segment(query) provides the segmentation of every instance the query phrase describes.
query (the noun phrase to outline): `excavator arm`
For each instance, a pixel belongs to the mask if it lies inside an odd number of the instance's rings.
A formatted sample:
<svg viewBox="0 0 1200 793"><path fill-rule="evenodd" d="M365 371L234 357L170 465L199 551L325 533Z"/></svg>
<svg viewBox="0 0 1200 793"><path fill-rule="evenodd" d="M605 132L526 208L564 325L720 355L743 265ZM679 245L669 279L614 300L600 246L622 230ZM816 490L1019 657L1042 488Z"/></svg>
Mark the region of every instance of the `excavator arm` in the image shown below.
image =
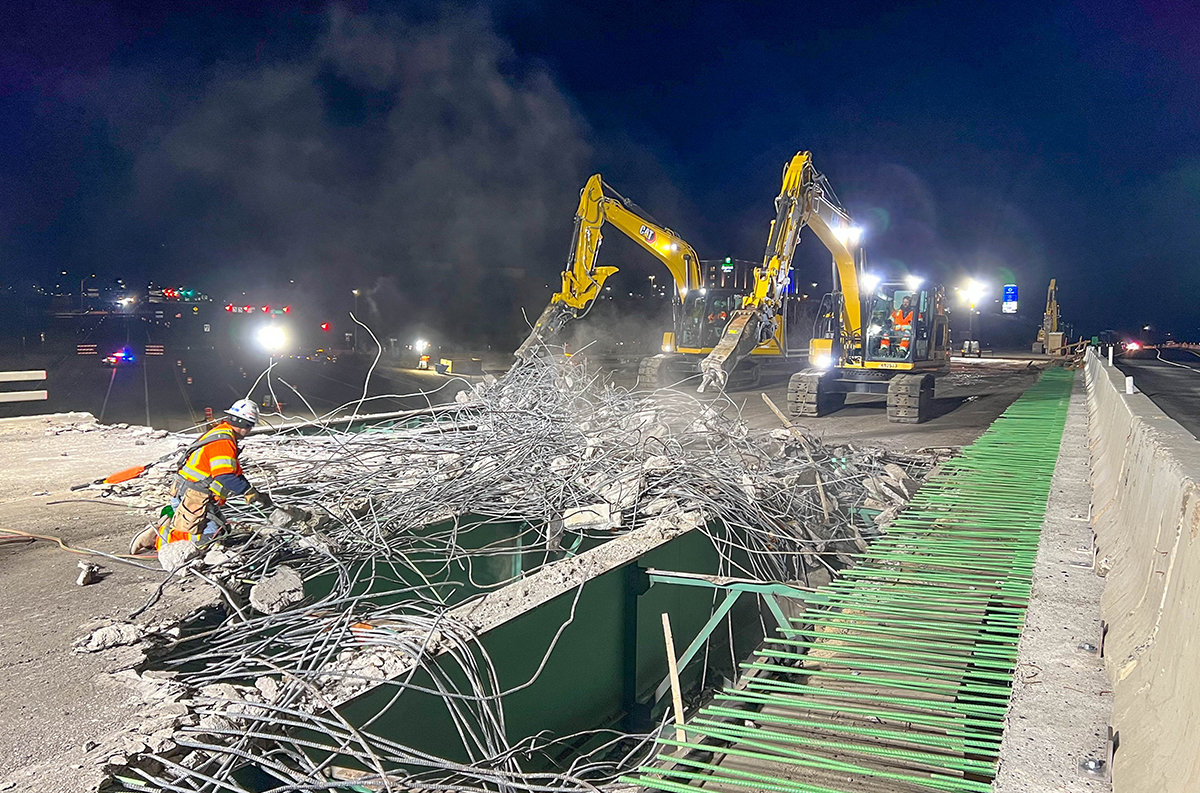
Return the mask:
<svg viewBox="0 0 1200 793"><path fill-rule="evenodd" d="M733 315L716 346L701 363L702 382L698 390L724 386L730 372L759 344L773 337L781 320L792 259L803 228L809 227L832 254L844 296L842 324L851 338L861 335L861 315L856 263L853 252L858 246L857 231L848 214L837 205L822 176L813 168L810 152L796 153L784 169L781 191L775 202L777 214L771 224L762 267L756 268L754 290Z"/></svg>
<svg viewBox="0 0 1200 793"><path fill-rule="evenodd" d="M691 290L701 285L699 258L692 247L673 232L638 213L629 200L622 197L605 184L597 173L589 179L583 188L575 218L574 233L566 267L562 273L561 289L555 293L525 340L515 353L518 359L524 360L534 356L539 348L550 343L568 322L586 315L599 295L607 278L618 271L618 267L597 265L597 258L602 240L602 228L608 222L660 260L671 273L679 301Z"/></svg>

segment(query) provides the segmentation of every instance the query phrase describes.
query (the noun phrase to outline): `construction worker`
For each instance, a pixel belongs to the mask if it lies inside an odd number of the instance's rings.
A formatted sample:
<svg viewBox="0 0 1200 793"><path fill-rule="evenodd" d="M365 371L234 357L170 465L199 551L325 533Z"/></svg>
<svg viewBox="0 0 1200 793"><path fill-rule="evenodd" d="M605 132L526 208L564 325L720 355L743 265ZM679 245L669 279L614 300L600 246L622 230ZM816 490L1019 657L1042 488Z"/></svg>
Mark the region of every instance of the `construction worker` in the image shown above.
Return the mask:
<svg viewBox="0 0 1200 793"><path fill-rule="evenodd" d="M899 336L899 357L904 358L908 356L911 341L913 321L913 314L911 297L907 295L902 299L901 306L893 311L889 318L889 329L883 334L880 344L880 351L890 355L892 335Z"/></svg>
<svg viewBox="0 0 1200 793"><path fill-rule="evenodd" d="M225 524L219 507L232 497L243 497L247 504L257 504L265 508L273 506L269 496L254 489L244 475L238 457L238 441L247 436L258 420L258 409L254 402L245 399L236 401L225 413L225 418L196 441L182 455L171 489L172 514L136 536L130 545L130 553L136 555L154 549L160 549L167 543L189 539L197 543L211 541Z"/></svg>

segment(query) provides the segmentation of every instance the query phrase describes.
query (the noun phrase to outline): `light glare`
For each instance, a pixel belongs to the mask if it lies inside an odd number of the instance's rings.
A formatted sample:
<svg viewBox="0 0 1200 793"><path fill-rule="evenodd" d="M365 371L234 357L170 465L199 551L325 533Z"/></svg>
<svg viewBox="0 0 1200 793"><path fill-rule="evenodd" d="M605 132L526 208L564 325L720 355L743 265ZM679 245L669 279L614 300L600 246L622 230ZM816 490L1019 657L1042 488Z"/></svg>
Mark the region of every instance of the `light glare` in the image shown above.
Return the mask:
<svg viewBox="0 0 1200 793"><path fill-rule="evenodd" d="M259 343L263 348L272 353L280 351L286 343L286 334L282 327L275 325L266 325L259 330L257 336Z"/></svg>

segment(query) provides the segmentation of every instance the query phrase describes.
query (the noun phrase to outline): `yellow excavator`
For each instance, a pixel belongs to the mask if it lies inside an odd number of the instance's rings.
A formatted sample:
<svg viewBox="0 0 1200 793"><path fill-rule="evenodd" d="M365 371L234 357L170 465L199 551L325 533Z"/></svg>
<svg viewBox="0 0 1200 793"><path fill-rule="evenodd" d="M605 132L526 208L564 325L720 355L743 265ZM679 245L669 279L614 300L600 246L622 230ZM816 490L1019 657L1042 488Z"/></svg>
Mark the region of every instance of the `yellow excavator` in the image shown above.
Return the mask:
<svg viewBox="0 0 1200 793"><path fill-rule="evenodd" d="M640 361L639 372L641 382L660 387L699 374L701 362L713 351L731 317L752 292L752 277L736 277L743 264L729 259L710 265L701 261L692 246L673 231L655 221L604 182L599 174L592 176L584 186L576 213L572 243L560 290L556 292L515 354L518 359L529 359L554 341L558 333L572 320L586 317L602 292L606 280L619 268L597 264L605 224L615 227L665 264L673 279L672 329L663 335L663 352ZM788 344L787 316L796 315L800 304L785 291L781 298L783 312L773 334L749 352L754 360L744 368L752 379L757 380L763 362L776 362L803 357L808 342ZM792 322L796 328L806 323Z"/></svg>
<svg viewBox="0 0 1200 793"><path fill-rule="evenodd" d="M1052 278L1049 282L1047 296L1046 307L1044 312L1042 325L1038 330L1033 348L1034 352L1042 353L1061 354L1063 345L1063 334L1060 330L1060 312L1057 297L1057 290L1056 279Z"/></svg>
<svg viewBox="0 0 1200 793"><path fill-rule="evenodd" d="M615 268L596 264L604 223L612 224L662 261L674 276L673 330L664 335L663 352L640 362L641 381L661 386L700 373L700 391L723 387L740 363L756 382L763 364L784 364L794 372L805 357L809 366L791 377L788 393L789 409L794 416L821 416L842 406L846 393L886 393L890 420L915 423L927 419L933 392L933 376L949 369L949 340L943 288L922 286L918 279L888 284L865 272L860 232L836 198L826 178L815 170L810 152L798 152L785 167L764 257L744 288L725 288L706 275L693 248L676 234L648 218L595 175L584 186L576 215L572 246L561 285L515 355L522 360L538 354L570 320L586 316ZM816 322L805 328L802 302L796 298L791 263L803 229L810 228L832 254L834 290L822 299Z"/></svg>
<svg viewBox="0 0 1200 793"><path fill-rule="evenodd" d="M825 177L814 169L810 152L797 153L784 169L782 189L776 200L777 215L771 226L763 265L756 270L754 289L728 323L719 342L701 364L703 379L700 389L723 386L732 368L760 344L775 337L781 320L784 293L789 284L792 258L802 230L809 227L832 254L834 290L824 296L808 349L808 368L791 376L788 392L789 409L793 416L822 416L842 406L847 393L886 393L889 420L916 423L929 417L935 375L949 370L949 336L943 287L922 287L921 280L910 276L902 282L888 283L866 272L860 230L840 206Z"/></svg>

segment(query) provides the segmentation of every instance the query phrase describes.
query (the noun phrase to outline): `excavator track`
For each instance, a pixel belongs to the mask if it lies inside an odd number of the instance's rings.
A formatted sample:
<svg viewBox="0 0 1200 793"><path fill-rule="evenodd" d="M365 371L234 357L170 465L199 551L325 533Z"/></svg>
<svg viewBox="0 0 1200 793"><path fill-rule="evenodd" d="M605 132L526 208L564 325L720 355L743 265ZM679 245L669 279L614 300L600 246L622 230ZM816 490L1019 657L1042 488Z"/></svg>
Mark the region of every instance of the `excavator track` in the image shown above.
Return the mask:
<svg viewBox="0 0 1200 793"><path fill-rule="evenodd" d="M826 371L809 369L792 375L788 384L787 400L790 415L794 417L818 417L827 415L841 408L845 401L845 393L829 390Z"/></svg>
<svg viewBox="0 0 1200 793"><path fill-rule="evenodd" d="M645 388L658 389L670 386L669 359L666 353L642 358L639 364L638 378L639 386Z"/></svg>
<svg viewBox="0 0 1200 793"><path fill-rule="evenodd" d="M889 421L899 423L921 423L929 418L934 391L934 377L928 374L902 374L896 376L889 382L887 398L887 414Z"/></svg>

